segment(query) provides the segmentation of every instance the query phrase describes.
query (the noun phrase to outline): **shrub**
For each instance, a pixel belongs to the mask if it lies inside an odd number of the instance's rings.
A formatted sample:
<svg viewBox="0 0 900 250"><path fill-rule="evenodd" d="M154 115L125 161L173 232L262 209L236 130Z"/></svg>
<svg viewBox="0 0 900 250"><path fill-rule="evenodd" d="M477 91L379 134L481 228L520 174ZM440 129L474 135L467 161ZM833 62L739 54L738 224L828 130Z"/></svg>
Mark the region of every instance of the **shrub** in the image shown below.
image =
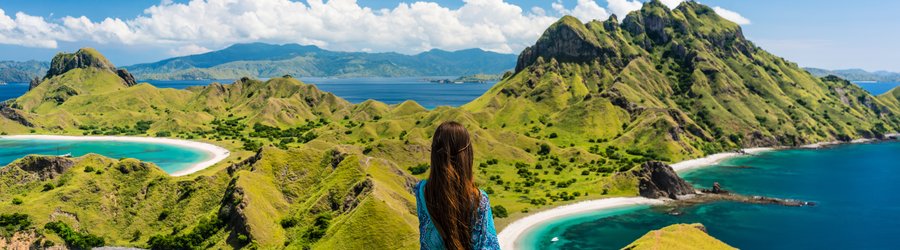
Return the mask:
<svg viewBox="0 0 900 250"><path fill-rule="evenodd" d="M416 175L424 173L430 168L430 165L426 163L421 163L423 164L419 164L413 167L409 167L408 169L412 174Z"/></svg>
<svg viewBox="0 0 900 250"><path fill-rule="evenodd" d="M508 217L508 212L506 208L501 205L495 205L497 206L493 206L491 210L494 217L500 218L504 218Z"/></svg>
<svg viewBox="0 0 900 250"><path fill-rule="evenodd" d="M550 149L551 150L549 145L545 143L542 143L538 152L536 152L540 155L546 155L550 153Z"/></svg>
<svg viewBox="0 0 900 250"><path fill-rule="evenodd" d="M167 131L160 131L156 132L155 136L158 137L169 137L171 136L171 132Z"/></svg>
<svg viewBox="0 0 900 250"><path fill-rule="evenodd" d="M15 213L11 214L0 214L0 236L7 237L16 232L24 230L32 225L32 222L30 218L27 214Z"/></svg>
<svg viewBox="0 0 900 250"><path fill-rule="evenodd" d="M24 202L23 201L21 198L17 197L16 197L12 199L12 204L15 205L20 205Z"/></svg>
<svg viewBox="0 0 900 250"><path fill-rule="evenodd" d="M90 249L94 247L99 247L105 245L105 240L98 236L83 232L78 232L63 222L56 221L45 224L44 228L56 234L65 241L67 245L77 249Z"/></svg>

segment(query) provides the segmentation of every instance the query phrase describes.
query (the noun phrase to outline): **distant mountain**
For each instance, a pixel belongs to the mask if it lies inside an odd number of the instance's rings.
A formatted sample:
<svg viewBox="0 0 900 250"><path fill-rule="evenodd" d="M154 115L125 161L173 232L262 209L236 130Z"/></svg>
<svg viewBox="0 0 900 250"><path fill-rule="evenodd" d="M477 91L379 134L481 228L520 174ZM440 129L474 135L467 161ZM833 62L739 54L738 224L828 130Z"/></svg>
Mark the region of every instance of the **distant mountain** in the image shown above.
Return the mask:
<svg viewBox="0 0 900 250"><path fill-rule="evenodd" d="M0 82L28 82L35 77L40 77L44 75L49 67L49 63L39 61L32 60L28 61L0 61Z"/></svg>
<svg viewBox="0 0 900 250"><path fill-rule="evenodd" d="M139 79L173 80L178 79L235 79L243 77L269 78L290 75L298 77L379 77L412 76L466 75L482 73L498 74L515 67L516 55L490 52L479 49L469 49L450 52L436 49L414 55L390 53L340 52L324 50L315 46L307 46L295 44L276 45L261 43L236 44L222 50L200 54L173 58L151 63L134 65L125 67Z"/></svg>
<svg viewBox="0 0 900 250"><path fill-rule="evenodd" d="M803 69L805 69L815 76L822 77L830 75L834 75L850 81L866 81L889 82L900 82L900 73L884 71L877 71L871 72L861 69L850 69L830 70L818 68L812 68L808 67Z"/></svg>

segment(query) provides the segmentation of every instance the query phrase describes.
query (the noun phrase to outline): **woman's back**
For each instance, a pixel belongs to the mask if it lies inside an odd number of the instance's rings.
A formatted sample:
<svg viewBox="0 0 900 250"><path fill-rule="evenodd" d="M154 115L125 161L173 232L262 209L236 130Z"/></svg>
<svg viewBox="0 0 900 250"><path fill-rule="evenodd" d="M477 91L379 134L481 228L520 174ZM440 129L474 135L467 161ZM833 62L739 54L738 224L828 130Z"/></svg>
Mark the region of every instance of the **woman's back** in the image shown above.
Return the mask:
<svg viewBox="0 0 900 250"><path fill-rule="evenodd" d="M474 249L500 249L496 234L491 210L489 200L487 194L482 191L481 197L477 211L477 220L473 229L472 237ZM443 241L428 212L425 202L424 191L426 180L422 180L415 186L415 190L417 210L420 225L419 225L421 249L445 249Z"/></svg>
<svg viewBox="0 0 900 250"><path fill-rule="evenodd" d="M499 249L499 244L497 239L488 198L486 194L475 186L473 166L474 152L468 131L463 125L455 122L446 122L437 127L432 139L429 180L419 182L415 189L418 216L420 224L420 237L421 249L460 249L464 250L479 249Z"/></svg>

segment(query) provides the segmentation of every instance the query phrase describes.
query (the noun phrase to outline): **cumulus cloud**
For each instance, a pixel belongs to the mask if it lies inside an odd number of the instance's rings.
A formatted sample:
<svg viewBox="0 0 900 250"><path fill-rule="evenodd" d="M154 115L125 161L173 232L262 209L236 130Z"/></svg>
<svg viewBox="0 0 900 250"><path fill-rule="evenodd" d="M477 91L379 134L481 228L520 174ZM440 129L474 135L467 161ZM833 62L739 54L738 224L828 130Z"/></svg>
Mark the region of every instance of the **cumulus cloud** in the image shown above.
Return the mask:
<svg viewBox="0 0 900 250"><path fill-rule="evenodd" d="M642 8L643 4L640 0L608 0L608 7L611 12L617 16L620 20L626 17L628 13Z"/></svg>
<svg viewBox="0 0 900 250"><path fill-rule="evenodd" d="M610 12L623 16L629 11L640 8L640 0L607 0L609 11L598 4L596 0L577 0L572 8L566 8L560 0L551 3L552 11L534 7L524 10L519 6L500 0L464 0L462 7L451 9L432 2L419 1L410 3L401 3L391 8L376 9L360 6L356 0L192 0L185 2L166 0L147 8L138 16L131 18L109 18L94 20L84 16L77 17L69 16L48 19L19 12L11 17L0 8L0 43L43 48L56 48L59 42L90 42L103 44L150 45L161 47L173 55L200 53L236 43L252 42L295 43L320 46L326 49L345 51L393 51L411 54L435 48L455 50L475 47L497 52L516 53L535 42L544 29L564 14L572 15L583 21L607 19ZM682 1L663 0L671 8ZM736 13L729 11L722 16L741 17Z"/></svg>
<svg viewBox="0 0 900 250"><path fill-rule="evenodd" d="M28 15L22 12L16 13L14 17L8 16L3 9L0 9L0 44L7 44L41 48L56 48L58 45L57 40L67 41L72 39L68 37L58 24L47 22L41 17Z"/></svg>
<svg viewBox="0 0 900 250"><path fill-rule="evenodd" d="M712 9L716 12L715 13L724 18L740 25L747 25L751 23L752 22L748 19L739 14L739 13L716 6Z"/></svg>
<svg viewBox="0 0 900 250"><path fill-rule="evenodd" d="M606 20L609 16L608 12L603 8L598 5L595 0L577 0L576 6L572 9L566 9L562 4L561 0L558 0L551 5L555 10L561 14L566 15L571 15L575 17L584 22L586 22L597 19L598 20Z"/></svg>
<svg viewBox="0 0 900 250"><path fill-rule="evenodd" d="M662 3L672 9L676 8L680 3L684 1L685 0L661 0Z"/></svg>
<svg viewBox="0 0 900 250"><path fill-rule="evenodd" d="M212 50L205 47L194 44L188 44L190 45L179 46L181 47L170 49L168 52L169 55L176 56L190 55L195 54L199 54L212 51Z"/></svg>

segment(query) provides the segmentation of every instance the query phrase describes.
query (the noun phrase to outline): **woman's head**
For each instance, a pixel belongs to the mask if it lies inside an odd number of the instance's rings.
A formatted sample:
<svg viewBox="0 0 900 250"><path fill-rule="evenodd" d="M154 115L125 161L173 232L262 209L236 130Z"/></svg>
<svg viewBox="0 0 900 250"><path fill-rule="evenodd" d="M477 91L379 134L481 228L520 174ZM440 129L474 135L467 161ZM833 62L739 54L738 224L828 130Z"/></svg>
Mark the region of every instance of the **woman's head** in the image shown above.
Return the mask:
<svg viewBox="0 0 900 250"><path fill-rule="evenodd" d="M431 155L431 171L425 189L426 203L429 213L445 244L448 249L472 249L472 239L471 234L476 221L477 209L481 198L480 193L474 183L473 166L473 149L469 134L465 127L459 123L450 121L442 124L435 131L432 142Z"/></svg>

